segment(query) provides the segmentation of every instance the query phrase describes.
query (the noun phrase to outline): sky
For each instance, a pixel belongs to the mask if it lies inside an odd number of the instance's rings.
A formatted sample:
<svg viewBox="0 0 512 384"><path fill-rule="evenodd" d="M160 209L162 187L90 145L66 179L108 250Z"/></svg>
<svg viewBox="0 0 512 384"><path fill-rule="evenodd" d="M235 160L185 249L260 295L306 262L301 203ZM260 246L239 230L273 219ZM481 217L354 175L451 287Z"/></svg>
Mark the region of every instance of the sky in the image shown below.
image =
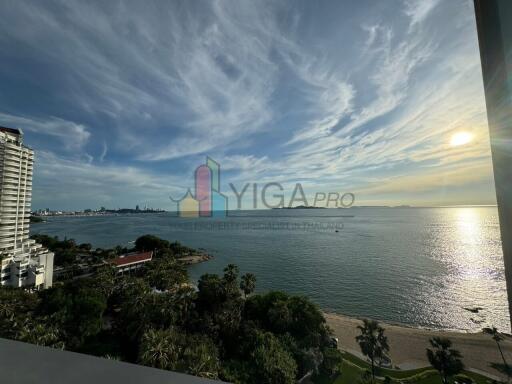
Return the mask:
<svg viewBox="0 0 512 384"><path fill-rule="evenodd" d="M209 155L221 165L221 191L233 200L230 182L240 191L246 183L281 183L288 197L299 182L309 199L317 192L355 193L357 205L441 205L496 204L482 78L472 0L312 1L59 1L7 1L0 2L0 46L0 125L21 128L25 134L24 142L36 151L32 208L73 209L147 206L172 210L176 206L168 197L180 198L194 183L193 172ZM452 146L452 136L463 131L473 138L466 145Z"/></svg>

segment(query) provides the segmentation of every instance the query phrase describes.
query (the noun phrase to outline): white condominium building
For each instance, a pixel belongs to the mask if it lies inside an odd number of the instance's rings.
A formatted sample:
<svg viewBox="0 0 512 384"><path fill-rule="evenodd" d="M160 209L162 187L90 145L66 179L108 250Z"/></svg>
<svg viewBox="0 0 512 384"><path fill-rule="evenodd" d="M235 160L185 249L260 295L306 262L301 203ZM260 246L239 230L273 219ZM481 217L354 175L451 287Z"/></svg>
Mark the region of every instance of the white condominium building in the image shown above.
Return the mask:
<svg viewBox="0 0 512 384"><path fill-rule="evenodd" d="M1 261L0 276L0 285L4 285L39 289L51 287L53 272L53 254L29 238L29 232L31 208L31 197L34 154L33 150L23 145L23 134L19 129L0 127L0 257Z"/></svg>

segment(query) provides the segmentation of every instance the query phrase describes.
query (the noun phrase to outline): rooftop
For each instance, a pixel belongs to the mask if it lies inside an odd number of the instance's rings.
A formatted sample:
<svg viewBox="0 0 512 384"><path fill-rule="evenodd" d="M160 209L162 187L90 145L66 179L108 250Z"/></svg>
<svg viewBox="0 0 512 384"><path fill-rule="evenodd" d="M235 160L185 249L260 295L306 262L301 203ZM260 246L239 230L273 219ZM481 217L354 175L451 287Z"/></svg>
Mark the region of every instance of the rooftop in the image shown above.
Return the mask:
<svg viewBox="0 0 512 384"><path fill-rule="evenodd" d="M112 260L111 263L115 265L116 267L120 267L132 264L140 263L150 261L152 260L153 252L144 252L140 253L134 253L123 255L119 257Z"/></svg>
<svg viewBox="0 0 512 384"><path fill-rule="evenodd" d="M0 130L1 132L5 132L17 135L21 135L22 133L19 129L11 128L0 126Z"/></svg>

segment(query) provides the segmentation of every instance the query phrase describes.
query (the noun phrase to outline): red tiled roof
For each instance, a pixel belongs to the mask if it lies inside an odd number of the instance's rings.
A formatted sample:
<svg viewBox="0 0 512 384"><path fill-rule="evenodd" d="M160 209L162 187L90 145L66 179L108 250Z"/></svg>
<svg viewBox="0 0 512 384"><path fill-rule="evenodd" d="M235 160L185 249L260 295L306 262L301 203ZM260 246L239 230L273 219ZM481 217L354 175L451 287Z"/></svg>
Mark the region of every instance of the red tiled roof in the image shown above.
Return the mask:
<svg viewBox="0 0 512 384"><path fill-rule="evenodd" d="M116 267L120 267L125 266L131 264L139 263L149 261L152 259L153 252L144 252L142 253L137 253L127 254L114 259L111 261Z"/></svg>

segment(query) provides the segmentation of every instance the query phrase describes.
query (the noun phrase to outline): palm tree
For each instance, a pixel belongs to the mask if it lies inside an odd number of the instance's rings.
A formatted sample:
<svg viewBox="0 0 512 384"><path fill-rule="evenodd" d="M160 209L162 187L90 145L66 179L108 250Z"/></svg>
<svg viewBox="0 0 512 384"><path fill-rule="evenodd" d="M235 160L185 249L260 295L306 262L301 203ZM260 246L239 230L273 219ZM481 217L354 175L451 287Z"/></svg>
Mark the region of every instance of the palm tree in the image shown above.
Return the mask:
<svg viewBox="0 0 512 384"><path fill-rule="evenodd" d="M106 298L109 298L113 293L115 288L116 270L111 266L105 266L98 269L95 276L95 282L99 290L103 293Z"/></svg>
<svg viewBox="0 0 512 384"><path fill-rule="evenodd" d="M32 344L43 346L47 346L60 349L64 349L65 345L61 339L61 335L57 328L51 325L50 324L47 318L42 318L40 323L34 324L31 320L27 319L22 326L16 339L22 341Z"/></svg>
<svg viewBox="0 0 512 384"><path fill-rule="evenodd" d="M505 359L500 343L504 338L501 333L499 333L496 327L489 327L483 329L483 332L491 336L492 338L496 343L502 359L503 361L504 367L506 371L508 376L510 376L510 372L509 367Z"/></svg>
<svg viewBox="0 0 512 384"><path fill-rule="evenodd" d="M427 349L427 356L430 363L439 372L442 377L443 383L447 384L450 377L459 373L463 370L464 366L461 359L462 357L461 353L457 350L451 348L452 343L448 338L435 337L429 340L433 349Z"/></svg>
<svg viewBox="0 0 512 384"><path fill-rule="evenodd" d="M384 330L377 321L364 319L362 326L357 327L361 332L361 334L355 338L361 349L362 353L370 359L371 367L372 381L375 382L375 360L385 357L389 350L389 346L387 338L384 334Z"/></svg>
<svg viewBox="0 0 512 384"><path fill-rule="evenodd" d="M251 294L255 289L256 283L256 277L255 275L251 273L246 273L248 274L244 274L241 278L240 284L240 288L244 293L244 297L247 298L247 295Z"/></svg>
<svg viewBox="0 0 512 384"><path fill-rule="evenodd" d="M3 337L11 338L15 336L15 331L18 327L15 315L15 306L5 300L0 300L0 334Z"/></svg>
<svg viewBox="0 0 512 384"><path fill-rule="evenodd" d="M239 271L238 267L234 264L230 264L224 269L223 284L226 294L230 297L234 297L241 296L239 289L238 277Z"/></svg>
<svg viewBox="0 0 512 384"><path fill-rule="evenodd" d="M14 310L12 304L2 300L2 302L0 302L0 317L10 319L13 315L14 317Z"/></svg>
<svg viewBox="0 0 512 384"><path fill-rule="evenodd" d="M182 364L183 366L183 371L189 374L196 376L213 379L217 379L220 366L217 349L212 341L204 341L198 338L191 337L188 341L188 345L183 354Z"/></svg>
<svg viewBox="0 0 512 384"><path fill-rule="evenodd" d="M177 336L172 330L166 331L160 331L151 329L143 335L141 343L139 361L145 365L162 369L174 369L181 349L177 340Z"/></svg>
<svg viewBox="0 0 512 384"><path fill-rule="evenodd" d="M234 264L229 264L224 269L224 280L229 283L233 283L237 280L239 271L238 267Z"/></svg>

